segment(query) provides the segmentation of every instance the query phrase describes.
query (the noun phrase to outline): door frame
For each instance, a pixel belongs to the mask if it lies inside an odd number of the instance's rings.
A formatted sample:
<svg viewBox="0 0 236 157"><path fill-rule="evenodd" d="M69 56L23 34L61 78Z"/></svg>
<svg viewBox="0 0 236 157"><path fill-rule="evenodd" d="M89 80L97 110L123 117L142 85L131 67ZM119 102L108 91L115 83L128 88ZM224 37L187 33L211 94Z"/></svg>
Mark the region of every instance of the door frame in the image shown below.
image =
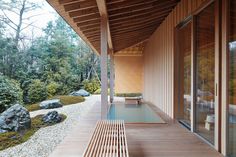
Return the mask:
<svg viewBox="0 0 236 157"><path fill-rule="evenodd" d="M229 146L228 140L229 136L228 129L228 122L229 102L228 98L229 94L228 90L229 88L228 82L229 76L228 78L229 72L229 49L228 45L229 39L229 0L225 0L223 1L222 2L222 26L221 24L222 30L222 40L221 45L222 43L222 75L223 77L221 78L222 84L222 97L221 101L222 105L222 109L221 113L222 115L221 128L222 132L221 133L222 141L221 143L222 153L225 157L228 153L228 144Z"/></svg>
<svg viewBox="0 0 236 157"><path fill-rule="evenodd" d="M193 21L192 16L190 16L188 17L180 23L174 28L174 51L175 49L174 58L174 118L178 120L179 114L179 105L180 101L179 90L182 85L179 80L180 78L180 72L179 74L180 65L183 65L181 64L180 63L180 57L182 57L181 53L179 51L179 45L177 41L178 41L178 30L188 24L191 23L191 35L192 33L192 26ZM192 41L191 42L191 85L192 83ZM191 125L189 126L185 125L187 128L191 130L192 120L190 117ZM192 90L192 85L191 87L191 92ZM191 107L191 111L192 113L192 109ZM192 103L191 106L192 108ZM190 38L192 39L192 37Z"/></svg>
<svg viewBox="0 0 236 157"><path fill-rule="evenodd" d="M215 123L214 138L214 142L213 146L217 151L221 152L221 28L220 26L221 22L220 13L221 15L220 8L220 0L209 0L197 10L193 13L193 62L193 70L194 68L193 75L193 94L195 98L193 96L193 105L194 109L192 115L194 120L193 123L192 129L195 133L196 131L196 103L195 105L196 99L196 71L196 23L196 19L197 15L209 6L214 3L215 7L215 86L215 90L214 94L215 94L214 98L215 102Z"/></svg>
<svg viewBox="0 0 236 157"><path fill-rule="evenodd" d="M182 22L175 27L174 36L174 51L175 49L174 58L174 113L174 118L177 119L178 115L178 87L179 89L178 80L179 57L178 55L179 53L177 48L178 48L177 41L176 43L177 37L177 29L190 21L187 20L192 20L191 43L191 99L191 130L192 132L196 132L196 104L195 106L196 98L196 91L197 93L196 86L196 43L196 16L202 11L206 8L213 3L215 3L215 86L215 120L214 143L213 147L218 151L221 152L222 144L225 142L221 142L221 137L223 137L222 133L225 131L221 131L223 126L221 115L223 111L222 109L221 111L221 104L223 100L223 97L221 100L221 95L224 93L221 93L222 89L221 80L222 82L223 67L222 68L220 64L224 62L220 59L224 57L222 56L221 55L221 17L220 19L221 11L220 6L221 0L208 0L196 10L192 13L192 15L187 18Z"/></svg>

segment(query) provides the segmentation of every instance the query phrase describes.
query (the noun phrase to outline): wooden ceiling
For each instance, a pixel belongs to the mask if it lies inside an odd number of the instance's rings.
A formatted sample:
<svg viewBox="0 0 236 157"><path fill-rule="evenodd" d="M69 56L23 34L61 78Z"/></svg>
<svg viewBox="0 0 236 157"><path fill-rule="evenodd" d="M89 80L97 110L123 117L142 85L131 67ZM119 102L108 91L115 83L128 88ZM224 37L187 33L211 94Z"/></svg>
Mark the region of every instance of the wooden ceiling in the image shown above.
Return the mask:
<svg viewBox="0 0 236 157"><path fill-rule="evenodd" d="M114 56L141 56L143 55L143 51L146 43L148 41L144 41L142 42L137 44L130 47L129 47L117 52L117 53L114 54Z"/></svg>
<svg viewBox="0 0 236 157"><path fill-rule="evenodd" d="M181 0L107 0L105 1L109 26L111 36L111 40L113 47L113 51L117 52L131 46L141 42L147 40L156 29L163 21L177 4ZM100 0L47 0L56 10L80 36L84 40L89 44L92 49L99 53L100 51L100 15L98 5L100 5Z"/></svg>

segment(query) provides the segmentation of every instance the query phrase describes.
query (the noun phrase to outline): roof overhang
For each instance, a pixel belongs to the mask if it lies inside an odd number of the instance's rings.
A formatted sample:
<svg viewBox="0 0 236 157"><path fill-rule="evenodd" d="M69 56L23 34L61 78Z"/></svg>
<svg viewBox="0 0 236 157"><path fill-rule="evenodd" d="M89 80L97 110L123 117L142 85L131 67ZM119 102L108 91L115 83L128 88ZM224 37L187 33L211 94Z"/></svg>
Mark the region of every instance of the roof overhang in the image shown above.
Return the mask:
<svg viewBox="0 0 236 157"><path fill-rule="evenodd" d="M180 0L113 0L51 0L47 0L49 3L67 22L78 34L93 50L99 54L100 50L100 20L102 17L107 19L107 24L108 44L109 48L115 53L125 49L143 42L147 40L170 13Z"/></svg>

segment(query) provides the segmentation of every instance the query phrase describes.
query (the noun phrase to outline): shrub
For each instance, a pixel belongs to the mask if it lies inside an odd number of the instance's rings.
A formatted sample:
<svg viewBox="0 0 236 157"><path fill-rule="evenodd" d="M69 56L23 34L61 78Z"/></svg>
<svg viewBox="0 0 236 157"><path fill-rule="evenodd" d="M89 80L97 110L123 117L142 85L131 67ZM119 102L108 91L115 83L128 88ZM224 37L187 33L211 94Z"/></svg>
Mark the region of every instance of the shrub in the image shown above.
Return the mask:
<svg viewBox="0 0 236 157"><path fill-rule="evenodd" d="M15 81L10 80L3 76L0 76L0 108L0 112L2 112L8 108L12 105L16 103L21 103L22 99L22 91L19 86L19 84Z"/></svg>
<svg viewBox="0 0 236 157"><path fill-rule="evenodd" d="M35 79L37 80L33 80L29 87L29 92L28 90L29 98L30 102L33 103L39 102L45 100L47 97L47 90L45 84L39 80Z"/></svg>
<svg viewBox="0 0 236 157"><path fill-rule="evenodd" d="M56 83L56 82L52 82L48 84L46 88L47 88L47 95L49 98L57 94L59 88L59 84Z"/></svg>
<svg viewBox="0 0 236 157"><path fill-rule="evenodd" d="M92 94L97 90L100 88L100 84L98 80L97 79L94 79L90 80L84 80L83 83L84 89Z"/></svg>

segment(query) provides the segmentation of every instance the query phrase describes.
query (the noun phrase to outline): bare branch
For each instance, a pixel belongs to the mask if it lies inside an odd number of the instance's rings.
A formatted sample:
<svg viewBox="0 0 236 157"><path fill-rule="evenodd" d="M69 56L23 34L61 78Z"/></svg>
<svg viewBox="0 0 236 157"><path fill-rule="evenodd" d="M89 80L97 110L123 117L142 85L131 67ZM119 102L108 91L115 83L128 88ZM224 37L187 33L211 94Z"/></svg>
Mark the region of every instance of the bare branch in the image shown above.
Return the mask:
<svg viewBox="0 0 236 157"><path fill-rule="evenodd" d="M6 18L13 24L17 27L17 23L16 25L6 14L3 10L1 10Z"/></svg>
<svg viewBox="0 0 236 157"><path fill-rule="evenodd" d="M36 14L36 15L28 16L28 17L23 18L23 20L28 20L34 17L39 16L44 14ZM45 14L45 13L44 13Z"/></svg>
<svg viewBox="0 0 236 157"><path fill-rule="evenodd" d="M5 25L6 24L10 27L16 31L17 29L12 26L7 22L4 21ZM3 20L2 19L2 21L3 21Z"/></svg>
<svg viewBox="0 0 236 157"><path fill-rule="evenodd" d="M28 24L19 31L22 31L30 26L33 26L33 23L37 22L35 21L32 22Z"/></svg>
<svg viewBox="0 0 236 157"><path fill-rule="evenodd" d="M42 30L43 29L30 23L32 27ZM30 25L27 23L23 22L24 25ZM34 22L36 22L35 20Z"/></svg>

